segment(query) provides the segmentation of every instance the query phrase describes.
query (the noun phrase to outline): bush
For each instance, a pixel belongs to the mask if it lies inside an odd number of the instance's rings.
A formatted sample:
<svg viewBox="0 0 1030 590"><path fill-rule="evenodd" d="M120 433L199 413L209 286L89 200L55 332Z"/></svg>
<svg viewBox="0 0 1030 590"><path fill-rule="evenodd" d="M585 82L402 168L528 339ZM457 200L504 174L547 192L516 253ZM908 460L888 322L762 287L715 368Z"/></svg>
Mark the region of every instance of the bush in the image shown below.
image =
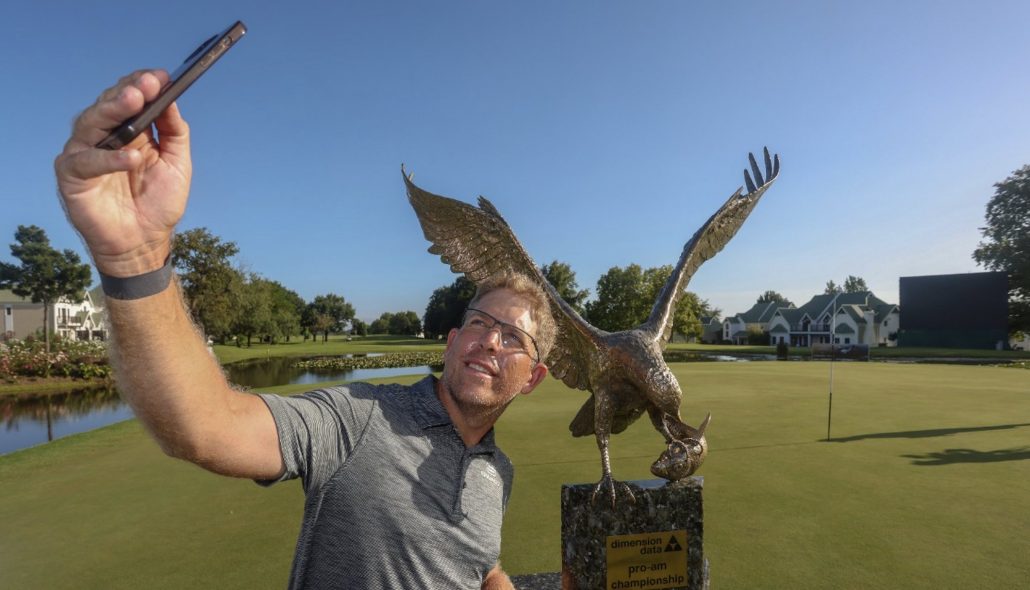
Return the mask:
<svg viewBox="0 0 1030 590"><path fill-rule="evenodd" d="M776 355L778 360L787 360L789 353L789 347L785 341L780 341L776 346Z"/></svg>
<svg viewBox="0 0 1030 590"><path fill-rule="evenodd" d="M106 346L103 342L70 340L55 338L48 356L43 340L28 338L24 340L13 340L0 344L0 379L11 381L18 377L38 377L59 376L69 378L91 379L109 377L111 370L107 356Z"/></svg>

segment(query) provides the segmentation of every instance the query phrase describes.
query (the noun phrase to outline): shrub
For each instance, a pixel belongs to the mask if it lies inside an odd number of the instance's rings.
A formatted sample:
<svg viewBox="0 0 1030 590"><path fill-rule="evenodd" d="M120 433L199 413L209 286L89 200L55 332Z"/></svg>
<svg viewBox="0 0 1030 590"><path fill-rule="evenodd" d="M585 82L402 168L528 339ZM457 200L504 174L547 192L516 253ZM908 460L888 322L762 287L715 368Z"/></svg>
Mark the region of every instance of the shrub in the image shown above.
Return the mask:
<svg viewBox="0 0 1030 590"><path fill-rule="evenodd" d="M110 375L110 366L108 362L106 346L103 342L83 341L55 338L48 356L45 350L45 343L41 340L29 337L24 340L11 340L0 344L0 379L12 380L18 377L36 377L57 376L88 379L105 378Z"/></svg>

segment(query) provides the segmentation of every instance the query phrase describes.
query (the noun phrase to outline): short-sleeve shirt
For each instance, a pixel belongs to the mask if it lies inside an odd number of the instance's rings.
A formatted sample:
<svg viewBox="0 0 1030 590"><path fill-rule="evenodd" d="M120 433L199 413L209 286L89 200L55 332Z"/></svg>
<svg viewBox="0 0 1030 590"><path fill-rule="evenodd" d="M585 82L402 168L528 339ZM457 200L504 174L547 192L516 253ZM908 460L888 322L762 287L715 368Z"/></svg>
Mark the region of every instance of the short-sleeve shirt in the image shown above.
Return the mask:
<svg viewBox="0 0 1030 590"><path fill-rule="evenodd" d="M436 377L430 376L411 386L354 384L288 397L261 395L274 416L286 471L277 481L301 478L306 495L304 515L291 573L290 588L478 588L499 557L502 516L511 491L512 469L509 459L495 446L492 429L477 446L467 448L435 394Z"/></svg>

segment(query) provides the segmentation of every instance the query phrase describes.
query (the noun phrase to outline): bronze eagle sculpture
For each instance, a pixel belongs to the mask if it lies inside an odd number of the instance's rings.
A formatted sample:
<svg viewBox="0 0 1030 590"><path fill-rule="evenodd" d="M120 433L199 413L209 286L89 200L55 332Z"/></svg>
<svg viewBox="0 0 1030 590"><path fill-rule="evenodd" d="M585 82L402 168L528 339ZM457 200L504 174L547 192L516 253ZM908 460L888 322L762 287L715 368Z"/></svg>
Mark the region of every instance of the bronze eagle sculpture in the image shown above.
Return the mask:
<svg viewBox="0 0 1030 590"><path fill-rule="evenodd" d="M695 429L680 420L681 387L661 356L672 334L674 311L688 283L700 265L718 253L736 233L764 193L779 175L779 158L764 150L764 176L753 154L749 154L751 171L744 170L745 187L738 188L718 211L706 221L685 245L676 267L664 285L646 322L634 328L613 333L595 328L563 300L530 257L493 204L480 195L478 207L422 190L402 171L410 203L417 214L426 239L432 243L429 252L438 255L455 273L464 273L468 279L477 284L499 273L521 273L536 281L548 296L558 328L555 345L545 361L553 375L571 388L589 390L592 394L569 425L573 436L595 435L601 455L602 477L595 488L593 498L602 490L610 493L613 509L616 501L616 482L633 501L630 488L612 478L609 451L609 436L623 431L646 411L656 429L664 436L667 448L652 467L653 474L675 481L695 472L707 455L708 445L704 435L711 414Z"/></svg>

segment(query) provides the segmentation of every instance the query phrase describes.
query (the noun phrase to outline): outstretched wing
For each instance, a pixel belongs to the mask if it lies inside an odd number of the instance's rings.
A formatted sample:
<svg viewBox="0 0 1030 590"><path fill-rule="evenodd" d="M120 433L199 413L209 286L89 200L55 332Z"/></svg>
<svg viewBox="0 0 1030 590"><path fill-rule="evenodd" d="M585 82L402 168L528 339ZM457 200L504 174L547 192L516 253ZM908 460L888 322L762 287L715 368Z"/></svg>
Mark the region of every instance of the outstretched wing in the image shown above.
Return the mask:
<svg viewBox="0 0 1030 590"><path fill-rule="evenodd" d="M563 300L542 274L495 207L485 197L479 197L479 207L428 192L416 186L402 170L409 200L416 213L426 238L432 243L429 252L435 254L456 273L464 273L469 280L478 284L497 274L515 272L520 273L536 281L548 295L558 330L555 345L545 361L551 373L572 388L589 389L589 368L603 333L586 322Z"/></svg>
<svg viewBox="0 0 1030 590"><path fill-rule="evenodd" d="M770 158L769 150L764 148L765 174L764 179L753 154L748 154L754 179L745 168L744 175L748 193L742 193L743 187L739 188L713 216L699 229L685 246L677 265L662 289L649 317L641 328L661 340L662 349L668 343L672 329L672 315L690 279L702 263L713 257L726 245L739 229L769 186L777 179L779 171L779 155Z"/></svg>

